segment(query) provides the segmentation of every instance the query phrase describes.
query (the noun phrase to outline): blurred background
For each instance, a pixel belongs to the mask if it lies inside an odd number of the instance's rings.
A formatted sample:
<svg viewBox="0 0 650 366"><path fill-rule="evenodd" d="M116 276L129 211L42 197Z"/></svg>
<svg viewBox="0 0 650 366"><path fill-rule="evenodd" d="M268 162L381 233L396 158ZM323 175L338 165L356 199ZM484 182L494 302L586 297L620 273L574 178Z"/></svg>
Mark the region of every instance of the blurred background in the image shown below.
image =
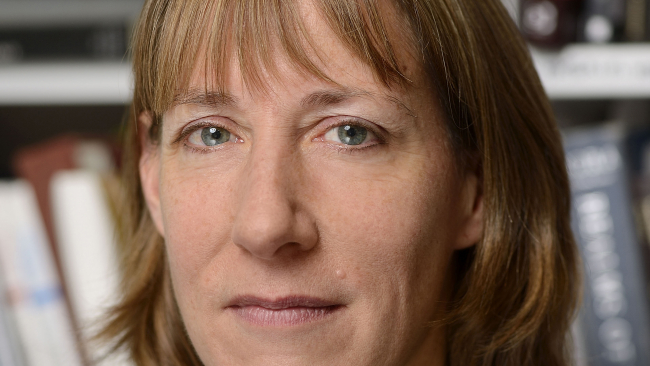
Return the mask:
<svg viewBox="0 0 650 366"><path fill-rule="evenodd" d="M90 339L97 329L97 318L117 297L118 266L116 244L114 240L115 205L121 188L114 172L119 163L118 137L121 123L131 95L131 75L127 49L133 25L143 5L143 0L0 0L0 366L130 365L119 352L110 352L107 345L96 346Z"/></svg>
<svg viewBox="0 0 650 366"><path fill-rule="evenodd" d="M88 341L97 326L97 316L116 299L119 251L113 239L116 206L121 186L114 173L119 163L119 129L132 93L128 41L143 0L0 0L0 366L87 365L94 364L129 365L119 353L104 359L107 348ZM650 203L650 0L501 0L529 43L536 67L551 102L564 137L572 188L574 230L585 265L584 304L573 329L576 346L575 358L578 366L650 366L649 255Z"/></svg>

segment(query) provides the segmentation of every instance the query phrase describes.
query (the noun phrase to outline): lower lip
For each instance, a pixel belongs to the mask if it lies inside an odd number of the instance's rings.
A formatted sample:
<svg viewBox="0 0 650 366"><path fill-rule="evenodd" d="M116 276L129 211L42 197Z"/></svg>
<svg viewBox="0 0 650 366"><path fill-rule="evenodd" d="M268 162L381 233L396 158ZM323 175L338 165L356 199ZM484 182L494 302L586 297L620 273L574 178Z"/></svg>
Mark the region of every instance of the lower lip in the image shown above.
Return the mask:
<svg viewBox="0 0 650 366"><path fill-rule="evenodd" d="M293 307L282 309L270 309L259 306L230 307L230 309L234 311L236 315L248 322L256 325L263 326L279 327L294 326L323 320L331 316L339 310L342 306L312 307Z"/></svg>

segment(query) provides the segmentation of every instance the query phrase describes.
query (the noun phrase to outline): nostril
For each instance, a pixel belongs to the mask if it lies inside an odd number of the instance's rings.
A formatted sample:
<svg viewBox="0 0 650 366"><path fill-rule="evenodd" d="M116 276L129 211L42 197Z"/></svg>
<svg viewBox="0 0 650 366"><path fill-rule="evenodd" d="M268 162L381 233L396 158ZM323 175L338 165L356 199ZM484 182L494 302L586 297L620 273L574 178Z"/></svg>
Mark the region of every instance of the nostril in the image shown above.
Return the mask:
<svg viewBox="0 0 650 366"><path fill-rule="evenodd" d="M316 244L318 237L316 226L306 213L294 210L287 206L281 209L266 209L259 206L246 212L240 211L235 221L232 234L232 241L238 246L256 257L264 259L272 259L284 252L306 251L311 249Z"/></svg>
<svg viewBox="0 0 650 366"><path fill-rule="evenodd" d="M290 205L287 200L282 200L277 197L270 199L268 197L265 199L246 202L242 205L237 215L233 229L232 238L234 243L257 257L268 259L273 257L280 247L297 241L295 234L295 215Z"/></svg>

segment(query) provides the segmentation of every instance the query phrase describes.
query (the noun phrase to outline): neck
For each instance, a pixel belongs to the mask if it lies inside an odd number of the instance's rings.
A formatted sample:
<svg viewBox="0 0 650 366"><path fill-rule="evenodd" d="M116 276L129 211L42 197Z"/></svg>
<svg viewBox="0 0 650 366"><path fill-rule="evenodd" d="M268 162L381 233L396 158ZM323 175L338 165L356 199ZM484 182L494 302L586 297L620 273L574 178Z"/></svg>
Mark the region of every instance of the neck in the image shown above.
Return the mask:
<svg viewBox="0 0 650 366"><path fill-rule="evenodd" d="M439 324L431 325L429 330L426 334L424 340L419 345L417 350L404 366L446 366L446 343L445 328L444 324L440 323Z"/></svg>

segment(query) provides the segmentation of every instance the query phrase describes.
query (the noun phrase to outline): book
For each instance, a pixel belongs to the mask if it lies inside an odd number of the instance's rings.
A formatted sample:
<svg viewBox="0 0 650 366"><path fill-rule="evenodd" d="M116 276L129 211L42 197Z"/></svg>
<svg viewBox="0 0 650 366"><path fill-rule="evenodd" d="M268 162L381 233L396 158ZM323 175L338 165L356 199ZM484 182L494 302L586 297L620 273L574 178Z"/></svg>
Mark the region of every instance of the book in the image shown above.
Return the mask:
<svg viewBox="0 0 650 366"><path fill-rule="evenodd" d="M71 315L71 320L75 329L79 328L76 317L68 296L68 288L60 261L57 239L53 221L50 189L52 177L59 171L78 169L86 169L91 171L106 172L114 170L118 154L116 147L103 137L72 134L66 134L43 141L37 144L25 147L16 152L12 160L13 168L17 176L30 182L35 191L37 200L48 237L48 242L55 260L57 272L62 284L68 310ZM80 349L85 350L82 339L78 339ZM81 336L81 332L75 332L75 336Z"/></svg>
<svg viewBox="0 0 650 366"><path fill-rule="evenodd" d="M92 364L104 359L107 347L95 344L89 341L96 333L106 310L119 300L119 289L118 285L120 280L114 229L114 219L110 209L106 187L107 183L116 185L117 177L86 170L79 169L59 172L52 177L51 191L53 215L59 246L60 257L68 289L68 295L79 327L83 345ZM126 361L117 361L111 357L110 365L127 365Z"/></svg>
<svg viewBox="0 0 650 366"><path fill-rule="evenodd" d="M582 0L521 0L519 8L519 26L524 37L529 42L540 47L557 48L569 43L576 41L580 12L582 8Z"/></svg>
<svg viewBox="0 0 650 366"><path fill-rule="evenodd" d="M625 163L625 132L620 124L607 124L565 133L565 146L572 193L572 227L582 255L585 268L583 305L579 318L585 350L587 364L591 366L608 366L612 365L641 366L650 364L650 319L646 279L640 244L634 225L630 188Z"/></svg>
<svg viewBox="0 0 650 366"><path fill-rule="evenodd" d="M50 188L51 179L57 171L75 169L79 168L102 172L107 172L115 169L115 162L117 158L116 148L104 139L91 136L85 136L74 134L64 134L33 145L25 147L16 152L12 160L13 169L17 177L28 180L34 189L50 243L58 266L59 261L58 257L57 240L52 222Z"/></svg>
<svg viewBox="0 0 650 366"><path fill-rule="evenodd" d="M19 337L24 349L26 363L31 366L55 366L66 365L75 366L82 365L82 358L77 347L73 328L63 295L61 283L56 272L54 260L38 210L35 196L31 187L26 181L17 180L10 182L0 182L0 267L7 288L11 312L15 319Z"/></svg>
<svg viewBox="0 0 650 366"><path fill-rule="evenodd" d="M625 40L626 14L626 0L586 0L582 17L580 24L579 38L581 41L593 43L602 43L619 42Z"/></svg>
<svg viewBox="0 0 650 366"><path fill-rule="evenodd" d="M9 307L9 303L6 295L7 291L4 282L3 274L0 271L0 366L25 366L22 354L23 354L22 346L19 341L14 317Z"/></svg>
<svg viewBox="0 0 650 366"><path fill-rule="evenodd" d="M626 8L625 31L625 37L627 41L638 42L646 41L647 23L648 17L647 0L627 0Z"/></svg>

